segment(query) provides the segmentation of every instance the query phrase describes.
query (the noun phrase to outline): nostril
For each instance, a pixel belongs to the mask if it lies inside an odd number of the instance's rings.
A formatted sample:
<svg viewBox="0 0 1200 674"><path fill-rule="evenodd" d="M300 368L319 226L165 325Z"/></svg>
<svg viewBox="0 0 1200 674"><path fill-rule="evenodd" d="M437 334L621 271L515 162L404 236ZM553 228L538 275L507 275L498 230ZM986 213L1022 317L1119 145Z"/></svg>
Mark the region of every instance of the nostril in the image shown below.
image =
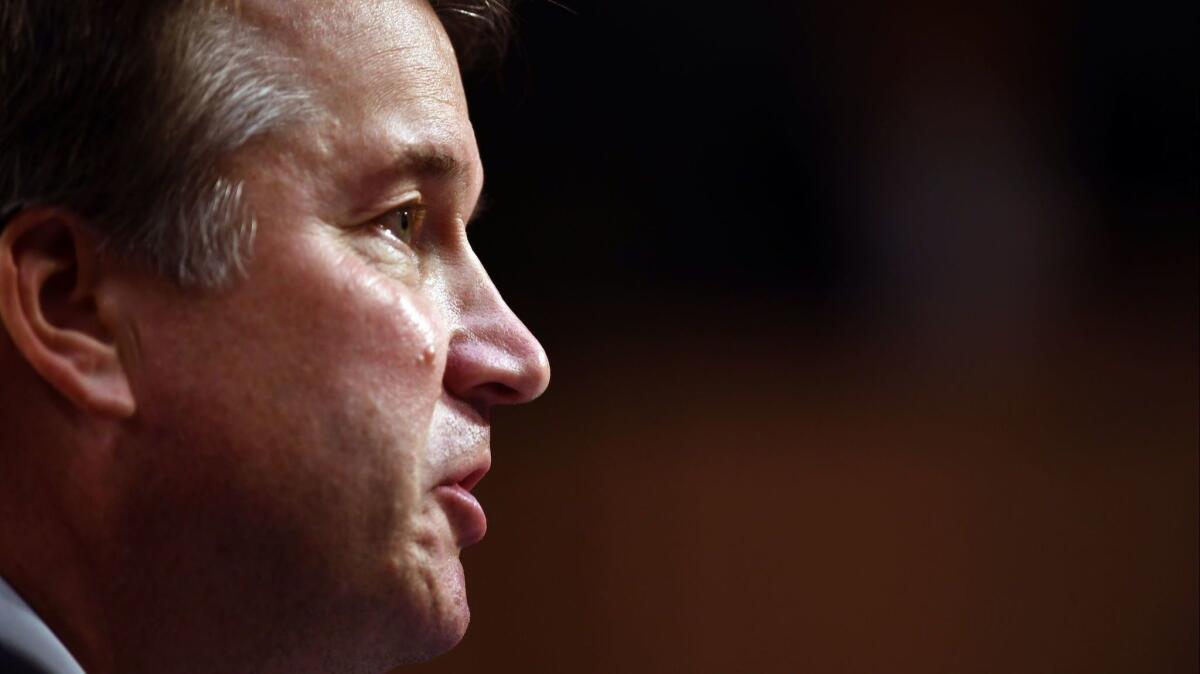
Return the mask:
<svg viewBox="0 0 1200 674"><path fill-rule="evenodd" d="M490 417L490 407L497 405L508 405L517 404L523 401L523 397L518 390L505 384L497 382L489 382L476 387L472 397L475 404L485 418Z"/></svg>
<svg viewBox="0 0 1200 674"><path fill-rule="evenodd" d="M482 468L472 473L458 483L460 487L469 492L479 483L488 471L486 468Z"/></svg>

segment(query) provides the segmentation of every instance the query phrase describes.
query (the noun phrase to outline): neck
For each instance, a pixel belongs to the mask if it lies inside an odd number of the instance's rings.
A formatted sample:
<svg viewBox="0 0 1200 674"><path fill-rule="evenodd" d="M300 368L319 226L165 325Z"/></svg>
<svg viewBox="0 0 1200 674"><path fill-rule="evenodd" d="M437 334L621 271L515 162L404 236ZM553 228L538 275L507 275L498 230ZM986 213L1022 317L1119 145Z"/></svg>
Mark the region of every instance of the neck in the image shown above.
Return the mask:
<svg viewBox="0 0 1200 674"><path fill-rule="evenodd" d="M0 539L6 543L0 553L0 574L37 614L89 674L108 674L113 671L103 580L108 508L101 497L104 483L96 473L95 447L82 448L63 437L82 431L71 419L37 419L25 417L22 424L5 424L15 435L0 454L0 474L5 475L5 490L0 496ZM93 440L104 436L97 428L87 429Z"/></svg>

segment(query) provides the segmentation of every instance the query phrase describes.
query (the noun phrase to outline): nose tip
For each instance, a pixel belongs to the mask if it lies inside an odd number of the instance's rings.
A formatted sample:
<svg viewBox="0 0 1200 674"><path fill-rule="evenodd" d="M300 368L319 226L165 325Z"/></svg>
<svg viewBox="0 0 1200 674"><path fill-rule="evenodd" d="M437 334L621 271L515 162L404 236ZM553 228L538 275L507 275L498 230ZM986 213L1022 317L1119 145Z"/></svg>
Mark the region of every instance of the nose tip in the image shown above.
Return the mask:
<svg viewBox="0 0 1200 674"><path fill-rule="evenodd" d="M508 390L504 399L497 401L501 404L521 404L530 402L541 396L549 386L550 370L548 358L542 346L530 333L531 347L518 358L517 365L511 372L510 381L504 384Z"/></svg>
<svg viewBox="0 0 1200 674"><path fill-rule="evenodd" d="M551 372L548 357L542 345L531 336L536 346L536 353L532 353L526 386L527 398L519 401L523 403L537 399L546 391L549 385Z"/></svg>
<svg viewBox="0 0 1200 674"><path fill-rule="evenodd" d="M540 396L548 387L550 376L549 362L543 347L507 307L501 304L495 314L489 317L475 317L471 324L453 334L450 341L444 380L446 388L456 396L469 402L484 415L495 405L511 405L529 402Z"/></svg>

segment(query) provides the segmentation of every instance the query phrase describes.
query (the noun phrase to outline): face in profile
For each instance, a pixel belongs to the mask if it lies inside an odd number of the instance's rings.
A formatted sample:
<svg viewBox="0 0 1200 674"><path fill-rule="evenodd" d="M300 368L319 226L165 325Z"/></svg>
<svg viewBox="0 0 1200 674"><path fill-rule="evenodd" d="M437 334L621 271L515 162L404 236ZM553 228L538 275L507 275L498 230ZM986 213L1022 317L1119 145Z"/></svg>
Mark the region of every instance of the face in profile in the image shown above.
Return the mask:
<svg viewBox="0 0 1200 674"><path fill-rule="evenodd" d="M321 653L331 662L351 660L368 672L441 652L459 641L469 619L460 551L482 538L487 523L470 490L490 467L489 420L494 406L530 401L545 390L549 368L541 346L505 305L469 246L467 227L482 188L483 174L452 48L433 10L422 0L326 3L242 3L243 17L284 52L312 88L319 115L244 149L231 163L258 223L254 247L243 277L220 291L185 291L132 272L118 278L131 385L138 406L114 472L131 494L114 509L129 554L111 561L132 581L118 595L154 608L146 617L174 625L180 634L242 631L295 647L279 649L280 666L295 652Z"/></svg>

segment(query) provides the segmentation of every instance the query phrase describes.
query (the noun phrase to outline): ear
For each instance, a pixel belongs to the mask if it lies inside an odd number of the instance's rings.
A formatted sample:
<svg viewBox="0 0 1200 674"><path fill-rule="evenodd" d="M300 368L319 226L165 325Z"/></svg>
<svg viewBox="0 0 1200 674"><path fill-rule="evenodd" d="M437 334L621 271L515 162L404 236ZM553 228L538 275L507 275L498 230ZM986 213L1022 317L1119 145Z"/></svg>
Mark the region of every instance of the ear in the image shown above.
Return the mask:
<svg viewBox="0 0 1200 674"><path fill-rule="evenodd" d="M34 370L54 389L81 411L111 418L131 417L136 408L129 380L118 351L112 319L103 312L99 239L77 215L59 208L34 206L16 213L0 231L0 316L12 341Z"/></svg>

